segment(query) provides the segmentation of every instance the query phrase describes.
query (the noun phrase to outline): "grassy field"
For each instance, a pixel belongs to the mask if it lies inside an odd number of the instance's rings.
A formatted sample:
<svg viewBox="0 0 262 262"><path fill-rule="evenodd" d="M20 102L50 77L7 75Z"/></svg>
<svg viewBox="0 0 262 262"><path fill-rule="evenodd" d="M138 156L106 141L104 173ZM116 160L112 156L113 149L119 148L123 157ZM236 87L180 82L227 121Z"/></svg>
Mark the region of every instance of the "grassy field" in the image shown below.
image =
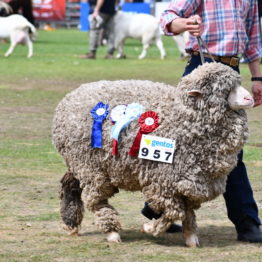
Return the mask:
<svg viewBox="0 0 262 262"><path fill-rule="evenodd" d="M149 50L148 57L142 61L136 59L141 49L138 41L128 41L125 48L128 60L103 60L106 50L103 46L99 50L97 60L91 61L78 59L80 55L87 52L87 34L76 30L58 30L51 32L39 31L38 41L34 44L35 54L32 59L26 59L26 47L18 47L10 58L1 57L0 68L0 262L119 262L203 262L262 261L262 244L244 244L236 241L235 230L227 218L224 201L222 197L205 204L197 213L201 248L193 249L186 248L181 234L163 236L156 238L140 233L140 225L147 220L140 214L144 199L140 193L121 192L111 201L119 212L124 231L121 233L123 244L110 244L105 241L105 237L94 227L92 214L86 211L80 237L72 237L62 230L59 214L59 202L58 195L59 181L66 169L64 163L53 147L51 141L51 125L54 109L63 96L83 83L104 79L146 79L174 84L178 82L186 62L179 60L179 54L172 39L165 36L164 40L168 58L162 61L155 45ZM250 138L245 148L245 160L254 192L260 212L262 208L262 107L249 110ZM244 85L248 87L250 78L246 64L241 66ZM8 49L8 44L0 44L0 56Z"/></svg>

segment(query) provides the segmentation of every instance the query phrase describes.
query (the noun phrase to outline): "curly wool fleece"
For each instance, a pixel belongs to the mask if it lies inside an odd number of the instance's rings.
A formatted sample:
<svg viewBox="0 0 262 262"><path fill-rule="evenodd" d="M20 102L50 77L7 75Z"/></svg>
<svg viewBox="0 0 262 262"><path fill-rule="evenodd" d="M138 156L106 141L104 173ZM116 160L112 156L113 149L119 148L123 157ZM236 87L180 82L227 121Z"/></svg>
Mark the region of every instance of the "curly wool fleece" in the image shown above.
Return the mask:
<svg viewBox="0 0 262 262"><path fill-rule="evenodd" d="M101 81L82 85L77 89L68 94L57 106L53 122L53 142L65 161L69 169L79 181L83 190L82 197L88 209L96 213L100 220L97 224L105 232L116 231L120 229L119 223L115 221L115 213L112 207L104 203L120 189L133 191L140 190L144 195L151 208L158 213L162 212L164 217L162 221L172 222L185 217L185 208L199 208L201 203L212 199L224 192L227 176L237 163L237 155L243 146L248 136L247 119L244 110L233 111L229 108L227 100L230 91L236 86L240 84L240 76L229 67L218 63L210 63L199 67L189 75L183 78L177 87L165 84L139 80ZM116 106L122 104L138 103L144 106L146 111L150 110L154 111L159 115L160 125L152 135L168 138L176 140L176 148L173 164L169 164L130 157L128 153L131 146L139 129L138 121L134 121L125 129L121 133L118 145L119 156L113 156L111 152L112 142L110 135L112 125L109 117L103 122L103 148L99 149L90 148L91 131L93 122L89 111L100 101L109 104L110 110ZM197 97L189 96L186 91L198 89L203 93ZM154 230L156 234L164 230L168 225L164 223ZM107 222L104 206L110 210Z"/></svg>

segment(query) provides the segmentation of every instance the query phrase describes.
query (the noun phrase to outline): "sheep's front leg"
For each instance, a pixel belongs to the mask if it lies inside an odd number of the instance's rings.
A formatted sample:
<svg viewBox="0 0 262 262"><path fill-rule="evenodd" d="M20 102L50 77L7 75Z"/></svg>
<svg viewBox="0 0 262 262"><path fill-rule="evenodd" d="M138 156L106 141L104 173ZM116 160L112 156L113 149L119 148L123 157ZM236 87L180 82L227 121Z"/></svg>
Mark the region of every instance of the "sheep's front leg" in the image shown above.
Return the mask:
<svg viewBox="0 0 262 262"><path fill-rule="evenodd" d="M13 51L17 44L16 42L12 42L12 40L9 48L6 52L4 56L7 57L11 55Z"/></svg>
<svg viewBox="0 0 262 262"><path fill-rule="evenodd" d="M196 219L194 210L192 209L187 209L185 213L185 218L182 223L183 235L185 240L186 246L191 247L195 247L199 246L199 241L196 233L197 229Z"/></svg>
<svg viewBox="0 0 262 262"><path fill-rule="evenodd" d="M153 234L155 236L156 236L167 231L168 228L177 220L183 220L185 215L184 212L184 201L174 198L170 199L170 198L166 199L159 196L156 201L152 200L148 201L151 209L157 214L159 214L160 217L155 220L149 222L144 224L142 228L142 231ZM161 210L161 206L166 208ZM160 199L162 199L162 203L159 202Z"/></svg>
<svg viewBox="0 0 262 262"><path fill-rule="evenodd" d="M156 45L158 48L160 52L161 59L164 59L166 55L165 49L164 48L163 43L161 39L157 39L156 41Z"/></svg>
<svg viewBox="0 0 262 262"><path fill-rule="evenodd" d="M124 53L124 45L125 39L123 39L116 44L116 45L118 52L118 54L116 56L117 59L125 59L126 57L126 55Z"/></svg>
<svg viewBox="0 0 262 262"><path fill-rule="evenodd" d="M143 48L142 52L139 56L139 59L142 59L146 56L148 48L149 48L149 43L143 43Z"/></svg>
<svg viewBox="0 0 262 262"><path fill-rule="evenodd" d="M167 229L171 226L172 222L172 221L166 218L161 216L159 219L150 221L151 222L144 223L142 227L142 232L143 232L157 236L161 234L162 233L166 232Z"/></svg>

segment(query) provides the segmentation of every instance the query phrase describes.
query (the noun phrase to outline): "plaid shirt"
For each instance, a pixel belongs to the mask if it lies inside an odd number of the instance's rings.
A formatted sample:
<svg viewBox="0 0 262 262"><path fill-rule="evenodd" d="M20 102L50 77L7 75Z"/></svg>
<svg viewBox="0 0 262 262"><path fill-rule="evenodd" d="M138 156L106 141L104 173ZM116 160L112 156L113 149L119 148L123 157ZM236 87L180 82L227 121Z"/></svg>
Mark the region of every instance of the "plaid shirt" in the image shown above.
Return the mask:
<svg viewBox="0 0 262 262"><path fill-rule="evenodd" d="M166 35L173 35L173 33L168 32L168 25L175 19L179 17L187 18L193 15L197 14L202 18L203 32L201 36L203 40L207 45L210 52L215 55L220 56L235 56L241 54L250 62L262 56L260 32L259 27L257 0L173 0L160 18L160 23ZM194 50L199 50L197 39L190 35L186 48L187 51Z"/></svg>

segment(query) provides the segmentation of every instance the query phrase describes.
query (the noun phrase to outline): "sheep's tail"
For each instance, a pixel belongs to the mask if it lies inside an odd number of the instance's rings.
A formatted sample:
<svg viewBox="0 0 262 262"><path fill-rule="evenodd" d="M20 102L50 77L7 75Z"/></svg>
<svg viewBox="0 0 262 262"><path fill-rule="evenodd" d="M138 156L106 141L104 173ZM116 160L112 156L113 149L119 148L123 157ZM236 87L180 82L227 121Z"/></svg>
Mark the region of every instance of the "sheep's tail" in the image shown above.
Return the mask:
<svg viewBox="0 0 262 262"><path fill-rule="evenodd" d="M29 34L32 41L35 41L37 36L37 31L34 25L32 24L28 21L28 22L27 26L29 30Z"/></svg>
<svg viewBox="0 0 262 262"><path fill-rule="evenodd" d="M71 235L76 234L77 236L79 228L83 218L84 208L83 202L81 198L82 189L80 188L80 184L78 179L75 178L73 173L71 172L67 172L63 177L60 182L61 182L60 199L61 199L60 206L60 211L61 217L66 226L63 228L69 231Z"/></svg>

